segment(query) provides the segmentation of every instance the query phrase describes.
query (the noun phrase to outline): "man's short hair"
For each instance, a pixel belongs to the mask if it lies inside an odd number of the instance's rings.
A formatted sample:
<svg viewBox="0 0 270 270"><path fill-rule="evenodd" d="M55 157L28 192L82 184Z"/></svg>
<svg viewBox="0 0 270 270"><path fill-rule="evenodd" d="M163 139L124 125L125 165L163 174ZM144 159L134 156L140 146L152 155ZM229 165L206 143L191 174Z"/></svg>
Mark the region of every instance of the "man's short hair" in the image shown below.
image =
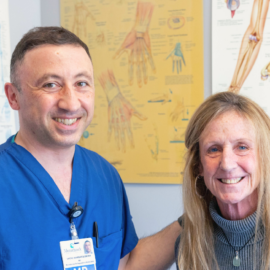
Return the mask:
<svg viewBox="0 0 270 270"><path fill-rule="evenodd" d="M60 27L35 27L25 34L19 42L16 47L12 55L10 69L10 77L11 81L20 92L20 87L18 79L18 74L16 74L18 64L22 62L26 52L39 46L48 44L57 45L70 45L81 46L85 50L91 61L92 61L87 45L78 37L67 29Z"/></svg>

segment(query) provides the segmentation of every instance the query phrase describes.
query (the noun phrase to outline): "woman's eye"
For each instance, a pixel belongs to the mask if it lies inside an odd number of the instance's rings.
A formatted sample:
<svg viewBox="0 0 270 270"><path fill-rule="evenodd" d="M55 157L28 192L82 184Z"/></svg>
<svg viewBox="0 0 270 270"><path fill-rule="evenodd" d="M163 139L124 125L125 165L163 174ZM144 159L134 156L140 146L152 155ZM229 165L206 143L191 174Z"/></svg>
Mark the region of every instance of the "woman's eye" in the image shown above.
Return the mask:
<svg viewBox="0 0 270 270"><path fill-rule="evenodd" d="M243 145L239 145L241 146L238 146L238 150L243 151L249 150L248 149L248 147Z"/></svg>
<svg viewBox="0 0 270 270"><path fill-rule="evenodd" d="M218 152L218 148L216 147L212 147L214 148L211 148L207 151L210 153L214 153Z"/></svg>

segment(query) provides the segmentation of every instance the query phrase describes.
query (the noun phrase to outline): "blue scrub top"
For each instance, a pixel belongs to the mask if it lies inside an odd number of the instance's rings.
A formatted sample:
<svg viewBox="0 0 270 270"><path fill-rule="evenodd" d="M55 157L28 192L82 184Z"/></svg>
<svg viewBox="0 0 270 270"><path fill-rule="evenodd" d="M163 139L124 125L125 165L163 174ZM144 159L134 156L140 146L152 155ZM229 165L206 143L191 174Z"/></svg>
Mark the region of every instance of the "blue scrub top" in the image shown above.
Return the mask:
<svg viewBox="0 0 270 270"><path fill-rule="evenodd" d="M76 145L74 159L70 199L70 203L67 202L51 177L39 163L26 149L12 142L11 136L4 145L0 145L0 269L63 269L59 243L61 241L70 240L70 226L68 213L75 201L84 208L84 213L74 221L80 239L91 237L93 241L97 264L97 270L118 269L119 260L131 251L136 245L138 241L130 213L125 189L118 173L107 161L97 154ZM98 223L99 239L99 247L97 248L93 228L94 221Z"/></svg>

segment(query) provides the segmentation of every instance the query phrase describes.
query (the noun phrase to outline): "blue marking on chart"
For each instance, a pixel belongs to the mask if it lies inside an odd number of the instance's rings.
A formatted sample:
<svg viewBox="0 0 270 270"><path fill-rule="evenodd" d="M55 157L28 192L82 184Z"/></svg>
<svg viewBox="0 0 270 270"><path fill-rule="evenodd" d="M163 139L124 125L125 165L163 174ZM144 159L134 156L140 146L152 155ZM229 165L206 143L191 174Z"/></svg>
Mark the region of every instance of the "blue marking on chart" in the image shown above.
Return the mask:
<svg viewBox="0 0 270 270"><path fill-rule="evenodd" d="M170 143L185 143L185 141L177 140L172 140L174 141L170 141Z"/></svg>
<svg viewBox="0 0 270 270"><path fill-rule="evenodd" d="M163 99L155 101L149 100L148 99L148 103L160 103L165 101L166 100ZM171 100L166 101L168 102L171 102Z"/></svg>

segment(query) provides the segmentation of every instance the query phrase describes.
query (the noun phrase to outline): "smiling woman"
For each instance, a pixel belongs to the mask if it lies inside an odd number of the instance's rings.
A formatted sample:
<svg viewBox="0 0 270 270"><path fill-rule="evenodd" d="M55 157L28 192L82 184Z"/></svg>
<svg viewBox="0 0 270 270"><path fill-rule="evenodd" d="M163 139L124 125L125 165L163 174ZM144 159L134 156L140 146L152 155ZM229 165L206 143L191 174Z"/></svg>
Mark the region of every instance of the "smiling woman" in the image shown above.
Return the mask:
<svg viewBox="0 0 270 270"><path fill-rule="evenodd" d="M179 269L231 269L235 267L242 269L269 269L270 261L270 177L268 171L270 167L270 119L262 109L254 102L242 96L227 92L223 92L210 97L200 106L193 116L187 129L185 141L187 149L186 164L184 174L183 193L185 213L179 220L182 226L183 230L176 243L176 255Z"/></svg>

